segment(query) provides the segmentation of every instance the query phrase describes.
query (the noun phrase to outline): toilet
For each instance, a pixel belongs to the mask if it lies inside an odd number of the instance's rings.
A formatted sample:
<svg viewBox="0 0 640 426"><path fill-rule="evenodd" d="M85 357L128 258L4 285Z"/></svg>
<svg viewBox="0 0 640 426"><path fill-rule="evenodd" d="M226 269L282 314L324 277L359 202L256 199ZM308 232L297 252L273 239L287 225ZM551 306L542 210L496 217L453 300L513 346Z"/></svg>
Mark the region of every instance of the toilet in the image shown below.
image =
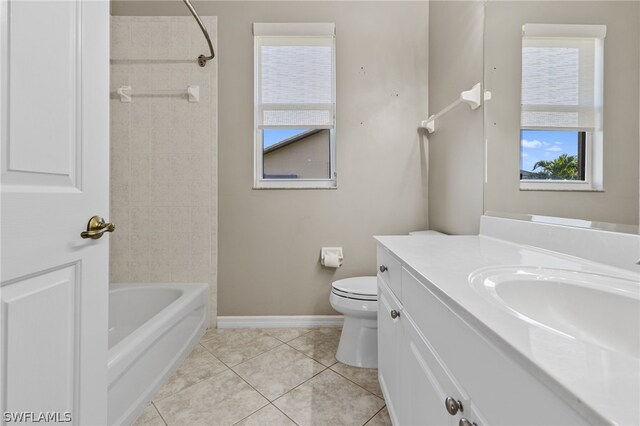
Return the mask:
<svg viewBox="0 0 640 426"><path fill-rule="evenodd" d="M331 306L337 311L344 315L344 322L341 336L336 356L337 360L345 364L357 367L370 368L377 368L377 276L361 276L333 281L330 297Z"/></svg>

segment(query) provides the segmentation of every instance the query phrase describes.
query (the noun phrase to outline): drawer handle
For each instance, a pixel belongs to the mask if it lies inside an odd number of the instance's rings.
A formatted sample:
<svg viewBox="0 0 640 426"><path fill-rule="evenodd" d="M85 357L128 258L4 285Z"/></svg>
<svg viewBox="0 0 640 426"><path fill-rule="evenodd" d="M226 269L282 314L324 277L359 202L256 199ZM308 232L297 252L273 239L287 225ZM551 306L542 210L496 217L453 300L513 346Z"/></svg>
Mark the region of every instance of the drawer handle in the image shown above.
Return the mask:
<svg viewBox="0 0 640 426"><path fill-rule="evenodd" d="M400 312L396 310L391 310L390 313L392 319L395 319L399 317L400 316Z"/></svg>
<svg viewBox="0 0 640 426"><path fill-rule="evenodd" d="M459 426L476 426L478 425L474 422L469 421L469 420L464 417L461 417L459 421Z"/></svg>
<svg viewBox="0 0 640 426"><path fill-rule="evenodd" d="M454 415L459 411L463 411L463 406L461 402L461 401L455 399L449 396L445 400L445 406L449 414ZM462 423L460 423L460 426L462 426Z"/></svg>
<svg viewBox="0 0 640 426"><path fill-rule="evenodd" d="M387 266L383 265L380 265L379 269L381 273L383 273L388 270Z"/></svg>

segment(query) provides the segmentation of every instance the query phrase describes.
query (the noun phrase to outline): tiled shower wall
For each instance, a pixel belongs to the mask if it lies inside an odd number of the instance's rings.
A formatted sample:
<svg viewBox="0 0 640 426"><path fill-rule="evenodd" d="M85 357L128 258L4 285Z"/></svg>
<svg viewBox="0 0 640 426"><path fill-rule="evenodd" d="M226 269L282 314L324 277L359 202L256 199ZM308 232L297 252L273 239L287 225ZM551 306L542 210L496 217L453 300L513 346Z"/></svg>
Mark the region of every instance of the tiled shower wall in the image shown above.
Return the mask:
<svg viewBox="0 0 640 426"><path fill-rule="evenodd" d="M208 52L206 42L193 17L135 17L113 16L111 23L111 203L110 219L116 224L116 232L111 235L110 282L161 283L205 282L210 286L210 324L215 327L217 296L217 58L201 69L194 60L198 55ZM186 95L152 95L153 90L186 89L190 84L200 87L200 102L190 104ZM140 96L133 95L131 103L123 103L115 92L119 86L131 86L134 92L142 92ZM202 17L216 48L216 17Z"/></svg>

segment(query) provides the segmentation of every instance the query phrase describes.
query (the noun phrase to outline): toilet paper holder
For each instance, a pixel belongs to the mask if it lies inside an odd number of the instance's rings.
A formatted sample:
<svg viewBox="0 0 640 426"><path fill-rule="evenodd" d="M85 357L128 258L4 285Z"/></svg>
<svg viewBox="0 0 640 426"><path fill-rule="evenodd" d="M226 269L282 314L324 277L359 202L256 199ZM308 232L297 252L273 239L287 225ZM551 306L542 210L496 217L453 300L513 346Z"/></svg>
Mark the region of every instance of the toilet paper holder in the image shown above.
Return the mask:
<svg viewBox="0 0 640 426"><path fill-rule="evenodd" d="M341 266L344 258L343 253L343 247L321 247L320 260L321 265L330 268L337 268Z"/></svg>

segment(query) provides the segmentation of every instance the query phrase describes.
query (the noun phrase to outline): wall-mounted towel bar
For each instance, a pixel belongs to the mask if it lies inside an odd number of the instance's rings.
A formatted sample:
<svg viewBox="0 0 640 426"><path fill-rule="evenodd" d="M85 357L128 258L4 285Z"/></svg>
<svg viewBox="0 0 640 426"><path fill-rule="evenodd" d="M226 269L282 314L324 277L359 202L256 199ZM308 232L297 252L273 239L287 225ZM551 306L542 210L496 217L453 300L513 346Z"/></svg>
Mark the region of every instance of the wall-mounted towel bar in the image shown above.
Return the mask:
<svg viewBox="0 0 640 426"><path fill-rule="evenodd" d="M191 85L184 89L172 89L150 90L132 90L131 86L121 86L116 91L120 98L121 102L126 103L130 103L132 100L132 96L162 96L183 95L187 95L188 101L194 103L199 102L199 86Z"/></svg>
<svg viewBox="0 0 640 426"><path fill-rule="evenodd" d="M477 83L469 90L461 92L459 98L453 102L436 114L430 116L428 119L421 122L421 127L426 129L429 133L433 133L436 129L435 121L462 103L466 103L473 110L477 109L481 104L481 83ZM487 95L484 99L490 99Z"/></svg>

